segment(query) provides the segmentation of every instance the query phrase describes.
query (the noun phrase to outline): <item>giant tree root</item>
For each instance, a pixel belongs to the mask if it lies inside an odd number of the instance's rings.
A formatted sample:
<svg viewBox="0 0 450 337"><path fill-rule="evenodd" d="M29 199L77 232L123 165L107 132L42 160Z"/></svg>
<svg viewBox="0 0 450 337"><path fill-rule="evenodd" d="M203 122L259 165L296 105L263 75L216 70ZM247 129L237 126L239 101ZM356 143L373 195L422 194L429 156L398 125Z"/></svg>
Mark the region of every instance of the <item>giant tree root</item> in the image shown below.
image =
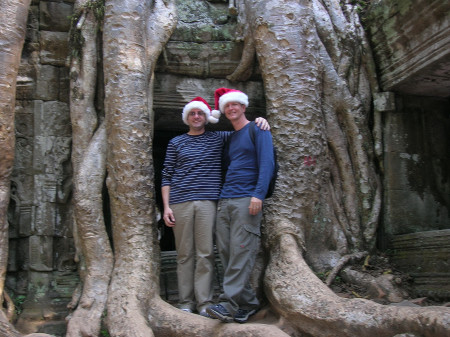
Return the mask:
<svg viewBox="0 0 450 337"><path fill-rule="evenodd" d="M430 307L424 308L410 307L384 306L368 300L360 299L343 299L336 295L319 279L314 274L303 259L302 252L293 235L289 234L284 234L279 237L277 244L271 250L271 256L266 273L265 283L266 293L273 307L300 331L315 337L335 337L366 336L389 337L399 334L408 333L426 337L445 336L449 334L450 328L450 309L442 307Z"/></svg>
<svg viewBox="0 0 450 337"><path fill-rule="evenodd" d="M148 319L155 336L175 336L179 337L183 336L210 337L232 337L236 336L255 337L283 337L291 336L275 325L271 324L248 323L244 324L234 323L223 323L219 320L207 318L194 314L186 313L173 307L159 298L154 298L150 304L149 315Z"/></svg>
<svg viewBox="0 0 450 337"><path fill-rule="evenodd" d="M385 299L391 302L399 302L405 299L405 295L397 285L394 276L389 274L383 275L376 277L370 275L366 273L362 273L352 269L351 267L345 267L345 265L353 260L358 260L368 255L368 252L359 252L347 255L342 258L333 269L328 276L325 282L326 286L330 286L337 275L340 274L345 282L352 284L356 284L365 288L368 292L371 298L381 299Z"/></svg>
<svg viewBox="0 0 450 337"><path fill-rule="evenodd" d="M371 275L359 272L348 267L349 268L344 268L340 274L345 282L359 285L365 288L368 292L371 298L384 299L388 300L390 302L400 302L405 299L406 296L402 292L397 286L395 282L395 277L391 274L384 274L377 277L371 276Z"/></svg>
<svg viewBox="0 0 450 337"><path fill-rule="evenodd" d="M10 321L12 320L15 314L15 306L13 301L6 291L3 291L4 302L3 306L5 307L5 312L7 320Z"/></svg>
<svg viewBox="0 0 450 337"><path fill-rule="evenodd" d="M341 258L334 268L332 270L328 276L325 282L326 286L330 286L335 278L344 266L351 261L355 259L360 259L364 257L369 253L367 252L358 252L356 253L347 255Z"/></svg>
<svg viewBox="0 0 450 337"><path fill-rule="evenodd" d="M0 336L5 337L55 337L53 336L48 334L40 333L35 333L24 335L15 329L13 325L9 322L4 313L1 309L0 311Z"/></svg>

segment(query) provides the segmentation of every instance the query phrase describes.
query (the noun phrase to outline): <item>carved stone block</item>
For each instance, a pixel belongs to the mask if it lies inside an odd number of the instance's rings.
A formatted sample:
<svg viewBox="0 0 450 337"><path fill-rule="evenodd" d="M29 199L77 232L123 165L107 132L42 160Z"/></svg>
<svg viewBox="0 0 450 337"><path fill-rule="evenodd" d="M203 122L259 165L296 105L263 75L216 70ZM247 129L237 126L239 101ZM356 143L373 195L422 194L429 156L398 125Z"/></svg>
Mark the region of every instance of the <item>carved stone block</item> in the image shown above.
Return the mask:
<svg viewBox="0 0 450 337"><path fill-rule="evenodd" d="M18 135L17 134L16 139L14 170L17 171L26 170L32 166L33 162L33 155L34 139L31 137L26 137Z"/></svg>
<svg viewBox="0 0 450 337"><path fill-rule="evenodd" d="M393 235L411 233L418 231L424 231L436 229L436 224L443 224L448 223L448 214L445 207L441 204L429 193L423 194L417 191L399 190L391 190L386 191L384 217L386 232Z"/></svg>
<svg viewBox="0 0 450 337"><path fill-rule="evenodd" d="M194 77L201 77L205 78L210 77L223 78L232 73L238 65L240 60L240 55L235 49L241 50L242 45L226 41L216 42L198 43L179 41L170 41L165 47L164 52L158 61L157 66L158 71Z"/></svg>
<svg viewBox="0 0 450 337"><path fill-rule="evenodd" d="M56 219L54 231L54 235L58 237L72 237L72 228L73 216L72 207L70 201L65 203L60 203L56 204L56 209L55 207L56 215Z"/></svg>
<svg viewBox="0 0 450 337"><path fill-rule="evenodd" d="M245 92L249 98L249 105L246 110L246 114L249 119L253 119L257 116L265 116L265 104L264 91L262 82L256 81L248 81L244 83L231 83L227 80L207 78L209 79L189 78L184 76L180 76L164 74L157 74L155 79L154 96L155 126L155 130L162 131L187 131L186 125L182 121L180 116L184 105L197 96L203 97L210 105L214 110L214 89L224 87L234 88ZM217 130L232 129L230 124L226 118L222 116L218 124L208 124L207 128L211 130Z"/></svg>
<svg viewBox="0 0 450 337"><path fill-rule="evenodd" d="M23 236L27 236L31 235L32 231L32 225L34 222L34 215L35 207L33 206L24 205L20 207L19 233L19 235L23 237Z"/></svg>
<svg viewBox="0 0 450 337"><path fill-rule="evenodd" d="M55 226L56 216L56 203L46 201L45 198L50 198L56 189L49 181L46 186L42 184L39 190L40 194L45 197L38 199L35 214L35 220L33 224L32 231L33 234L42 235L53 235Z"/></svg>
<svg viewBox="0 0 450 337"><path fill-rule="evenodd" d="M69 137L71 136L71 132L70 113L68 104L62 102L54 101L48 102L43 102L40 106L36 105L35 112L35 136L64 136Z"/></svg>
<svg viewBox="0 0 450 337"><path fill-rule="evenodd" d="M15 272L19 269L17 265L17 258L16 254L18 241L13 239L10 237L8 249L8 264L7 269L8 267L8 272Z"/></svg>
<svg viewBox="0 0 450 337"><path fill-rule="evenodd" d="M41 64L47 64L57 66L65 66L68 55L68 33L60 32L40 31L40 52Z"/></svg>
<svg viewBox="0 0 450 337"><path fill-rule="evenodd" d="M449 1L433 0L422 1L406 0L401 1L393 0L383 0L381 6L372 6L365 23L371 34L371 43L380 74L381 88L386 91L393 91L417 95L441 97L448 97L450 90L450 81L448 76L450 69L450 51L448 47L450 40L450 22L448 14L450 7Z"/></svg>
<svg viewBox="0 0 450 337"><path fill-rule="evenodd" d="M49 236L34 235L29 238L29 249L30 263L29 268L33 271L53 271L53 254L52 256L53 248L53 237Z"/></svg>
<svg viewBox="0 0 450 337"><path fill-rule="evenodd" d="M34 180L33 175L21 172L19 175L15 175L11 180L12 184L11 185L11 195L19 201L17 206L21 207L25 205L29 205L33 204L34 198Z"/></svg>
<svg viewBox="0 0 450 337"><path fill-rule="evenodd" d="M25 295L27 294L28 282L28 271L9 272L9 269L5 281L5 286L10 289L13 289L15 294L18 295Z"/></svg>
<svg viewBox="0 0 450 337"><path fill-rule="evenodd" d="M40 23L40 29L43 30L51 31L68 32L70 28L70 20L67 19L72 15L73 5L62 2L54 2L42 1L39 3Z"/></svg>
<svg viewBox="0 0 450 337"><path fill-rule="evenodd" d="M28 271L29 269L29 263L30 259L29 252L29 238L27 237L25 238L19 238L17 241L16 259L17 259L16 263L19 271Z"/></svg>
<svg viewBox="0 0 450 337"><path fill-rule="evenodd" d="M70 99L70 86L69 69L65 67L63 69L62 66L59 70L59 85L58 83L59 91L59 101L66 103L69 103Z"/></svg>
<svg viewBox="0 0 450 337"><path fill-rule="evenodd" d="M35 105L33 101L21 100L16 100L15 111L15 122L16 136L30 137L34 136L34 117Z"/></svg>
<svg viewBox="0 0 450 337"><path fill-rule="evenodd" d="M34 168L38 171L43 173L56 175L59 182L66 177L64 170L70 159L70 151L71 137L35 137L35 143L34 152L36 156L34 158Z"/></svg>
<svg viewBox="0 0 450 337"><path fill-rule="evenodd" d="M53 250L54 260L54 270L61 272L77 271L77 264L75 261L75 248L73 240L71 237L55 237L54 240ZM70 227L68 224L66 227Z"/></svg>
<svg viewBox="0 0 450 337"><path fill-rule="evenodd" d="M22 100L30 100L34 98L34 94L36 89L37 67L29 62L23 60L20 65L19 72L17 77L16 92L16 98Z"/></svg>
<svg viewBox="0 0 450 337"><path fill-rule="evenodd" d="M59 95L59 67L51 65L42 65L38 67L36 83L36 88L35 99L47 101L54 101L58 99Z"/></svg>
<svg viewBox="0 0 450 337"><path fill-rule="evenodd" d="M402 270L406 271L414 277L414 288L417 293L416 296L426 296L442 298L448 298L450 291L450 229L413 233L402 235L398 235L393 238L390 248L392 249L392 261Z"/></svg>
<svg viewBox="0 0 450 337"><path fill-rule="evenodd" d="M34 176L35 186L35 204L40 204L46 202L55 202L56 198L56 188L57 182L53 174L42 174Z"/></svg>

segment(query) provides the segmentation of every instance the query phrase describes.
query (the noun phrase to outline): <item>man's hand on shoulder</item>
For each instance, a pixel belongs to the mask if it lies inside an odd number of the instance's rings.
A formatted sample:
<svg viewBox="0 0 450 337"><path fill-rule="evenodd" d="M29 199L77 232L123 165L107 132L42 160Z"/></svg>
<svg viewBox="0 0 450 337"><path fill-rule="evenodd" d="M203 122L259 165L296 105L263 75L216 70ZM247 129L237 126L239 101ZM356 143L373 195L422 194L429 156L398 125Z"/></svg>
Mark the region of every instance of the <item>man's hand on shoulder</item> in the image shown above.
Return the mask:
<svg viewBox="0 0 450 337"><path fill-rule="evenodd" d="M270 131L270 126L268 122L265 118L259 117L255 119L255 121L256 125L262 130L268 131L269 129Z"/></svg>

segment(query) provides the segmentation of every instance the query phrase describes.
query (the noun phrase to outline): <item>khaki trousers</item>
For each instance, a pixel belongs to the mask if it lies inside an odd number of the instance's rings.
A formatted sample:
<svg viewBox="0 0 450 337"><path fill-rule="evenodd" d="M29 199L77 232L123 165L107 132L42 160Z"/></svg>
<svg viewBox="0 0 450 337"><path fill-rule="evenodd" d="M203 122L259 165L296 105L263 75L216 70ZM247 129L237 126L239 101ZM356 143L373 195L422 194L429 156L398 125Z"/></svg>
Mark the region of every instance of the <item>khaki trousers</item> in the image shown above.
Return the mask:
<svg viewBox="0 0 450 337"><path fill-rule="evenodd" d="M179 300L179 305L181 309L201 310L212 304L213 296L214 260L213 235L215 226L216 208L217 204L216 201L204 200L199 200L170 205L175 217L175 226L173 227L177 254L177 269Z"/></svg>

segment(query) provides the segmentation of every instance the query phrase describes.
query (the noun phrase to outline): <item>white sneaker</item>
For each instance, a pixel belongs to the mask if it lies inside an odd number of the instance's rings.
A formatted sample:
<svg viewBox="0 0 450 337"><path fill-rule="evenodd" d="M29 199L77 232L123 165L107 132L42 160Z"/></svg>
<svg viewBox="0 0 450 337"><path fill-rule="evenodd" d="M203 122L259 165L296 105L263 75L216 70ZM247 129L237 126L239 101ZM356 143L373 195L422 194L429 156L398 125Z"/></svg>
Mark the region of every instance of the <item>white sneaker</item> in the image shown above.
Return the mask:
<svg viewBox="0 0 450 337"><path fill-rule="evenodd" d="M202 309L199 313L200 316L201 314L201 316L213 319L215 318L213 317L207 313L206 309Z"/></svg>

